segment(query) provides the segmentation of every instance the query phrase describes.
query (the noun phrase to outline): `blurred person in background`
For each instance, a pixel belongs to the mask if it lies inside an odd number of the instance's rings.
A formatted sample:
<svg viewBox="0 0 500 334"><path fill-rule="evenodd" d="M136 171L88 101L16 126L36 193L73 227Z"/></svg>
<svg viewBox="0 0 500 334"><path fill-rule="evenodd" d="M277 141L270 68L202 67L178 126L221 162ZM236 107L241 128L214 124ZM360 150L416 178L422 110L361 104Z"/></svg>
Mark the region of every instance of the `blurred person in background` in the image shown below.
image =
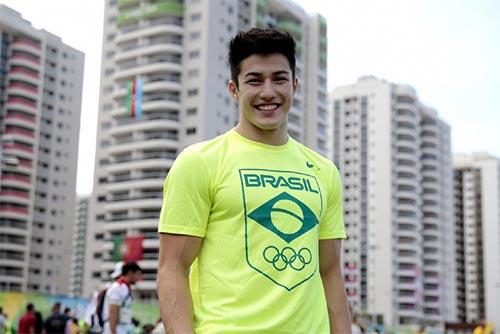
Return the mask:
<svg viewBox="0 0 500 334"><path fill-rule="evenodd" d="M26 313L19 319L18 332L20 334L34 334L35 332L36 322L36 318L34 309L34 305L32 303L28 303L26 307Z"/></svg>

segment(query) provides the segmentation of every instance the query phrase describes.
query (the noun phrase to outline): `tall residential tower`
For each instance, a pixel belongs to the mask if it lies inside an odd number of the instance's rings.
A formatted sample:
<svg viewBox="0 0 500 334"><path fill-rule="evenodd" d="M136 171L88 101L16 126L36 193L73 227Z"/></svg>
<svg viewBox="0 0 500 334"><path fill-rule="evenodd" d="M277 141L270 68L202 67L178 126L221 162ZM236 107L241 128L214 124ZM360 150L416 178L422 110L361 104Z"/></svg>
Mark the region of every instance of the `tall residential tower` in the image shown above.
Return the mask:
<svg viewBox="0 0 500 334"><path fill-rule="evenodd" d="M344 272L348 297L355 311L383 315L386 324L416 326L423 324L433 327L438 326L448 319L454 319L455 309L452 186L450 127L440 119L435 111L419 102L415 91L411 86L394 84L372 77L363 77L357 83L336 88L333 92L333 135L334 151L333 160L339 168L344 182L345 220L348 238L344 245Z"/></svg>
<svg viewBox="0 0 500 334"><path fill-rule="evenodd" d="M454 187L455 209L457 273L457 292L458 320L462 322L478 322L485 319L494 323L497 329L500 325L500 160L487 154L476 153L469 156L465 155L454 155Z"/></svg>
<svg viewBox="0 0 500 334"><path fill-rule="evenodd" d="M69 274L72 230L73 225L79 128L80 118L84 55L79 51L63 43L60 38L44 30L37 30L17 12L0 4L0 134L1 156L13 159L14 164L0 166L0 290L13 291L30 291L57 294L68 294Z"/></svg>
<svg viewBox="0 0 500 334"><path fill-rule="evenodd" d="M289 117L290 135L326 155L328 151L327 127L326 56L326 22L321 16L308 14L294 3L283 0L199 0L179 1L120 0L106 1L102 66L94 189L90 202L89 226L85 286L85 295L94 291L113 269L111 254L114 238L143 234L144 259L140 262L145 278L139 284L141 299L156 299L155 283L158 251L157 224L162 201L162 187L165 176L177 155L189 144L216 137L235 125L238 119L238 110L227 89L230 74L227 59L228 42L237 32L255 26L283 29L291 32L298 42L297 74L302 85L293 102L293 108ZM134 88L142 103L132 116L127 102Z"/></svg>

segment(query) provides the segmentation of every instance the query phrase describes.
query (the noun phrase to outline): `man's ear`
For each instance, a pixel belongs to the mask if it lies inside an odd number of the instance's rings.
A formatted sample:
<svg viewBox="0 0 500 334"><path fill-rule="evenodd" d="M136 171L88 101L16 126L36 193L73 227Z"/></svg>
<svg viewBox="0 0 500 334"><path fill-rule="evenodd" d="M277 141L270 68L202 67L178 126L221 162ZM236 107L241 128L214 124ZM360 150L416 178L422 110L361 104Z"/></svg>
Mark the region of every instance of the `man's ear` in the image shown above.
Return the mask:
<svg viewBox="0 0 500 334"><path fill-rule="evenodd" d="M299 86L299 82L297 77L294 77L293 80L293 94L296 94L298 92Z"/></svg>
<svg viewBox="0 0 500 334"><path fill-rule="evenodd" d="M228 89L233 98L237 101L239 101L238 87L237 87L236 83L234 83L231 79L228 83Z"/></svg>

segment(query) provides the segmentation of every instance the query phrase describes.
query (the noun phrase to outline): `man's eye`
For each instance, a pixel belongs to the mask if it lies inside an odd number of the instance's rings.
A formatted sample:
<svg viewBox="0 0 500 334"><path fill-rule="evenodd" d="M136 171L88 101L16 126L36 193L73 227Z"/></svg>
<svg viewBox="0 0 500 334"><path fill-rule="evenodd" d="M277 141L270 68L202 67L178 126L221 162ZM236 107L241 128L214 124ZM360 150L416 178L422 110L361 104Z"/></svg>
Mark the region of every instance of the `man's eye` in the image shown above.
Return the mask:
<svg viewBox="0 0 500 334"><path fill-rule="evenodd" d="M275 81L280 82L284 82L288 81L288 79L284 77L279 78L281 77L277 78L276 77Z"/></svg>
<svg viewBox="0 0 500 334"><path fill-rule="evenodd" d="M255 79L251 80L249 80L248 79L247 84L256 85L254 84L259 84L260 82L259 80Z"/></svg>

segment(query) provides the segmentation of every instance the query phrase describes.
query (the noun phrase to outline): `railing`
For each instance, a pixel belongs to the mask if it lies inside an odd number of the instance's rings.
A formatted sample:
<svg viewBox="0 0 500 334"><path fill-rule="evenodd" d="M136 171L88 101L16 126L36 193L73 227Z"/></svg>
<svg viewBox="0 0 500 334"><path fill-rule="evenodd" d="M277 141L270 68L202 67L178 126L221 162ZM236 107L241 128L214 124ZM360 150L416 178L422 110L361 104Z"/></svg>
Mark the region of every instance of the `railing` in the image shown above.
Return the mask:
<svg viewBox="0 0 500 334"><path fill-rule="evenodd" d="M32 47L36 48L37 50L41 50L41 45L34 42L30 40L22 38L21 38L18 37L14 38L12 45L14 46L18 44L31 46Z"/></svg>
<svg viewBox="0 0 500 334"><path fill-rule="evenodd" d="M30 131L26 130L10 128L8 129L6 129L5 134L16 134L32 138L34 138L34 133Z"/></svg>
<svg viewBox="0 0 500 334"><path fill-rule="evenodd" d="M1 178L2 181L15 181L30 184L31 182L29 177L17 175L13 175L4 174Z"/></svg>
<svg viewBox="0 0 500 334"><path fill-rule="evenodd" d="M29 199L29 193L20 191L10 190L5 190L0 192L0 196L10 196L22 198Z"/></svg>
<svg viewBox="0 0 500 334"><path fill-rule="evenodd" d="M37 88L32 86L17 82L13 83L10 83L8 87L8 88L17 89L22 89L36 94L37 92Z"/></svg>
<svg viewBox="0 0 500 334"><path fill-rule="evenodd" d="M0 212L12 212L24 214L28 214L29 210L26 208L19 207L10 205L1 205L0 208ZM3 180L3 177L2 178Z"/></svg>
<svg viewBox="0 0 500 334"><path fill-rule="evenodd" d="M28 61L36 65L40 65L40 60L35 58L30 57L25 55L21 55L17 54L18 55L14 55L10 58L13 60L20 59Z"/></svg>
<svg viewBox="0 0 500 334"><path fill-rule="evenodd" d="M33 153L33 148L17 144L5 144L4 147L4 149L12 149L25 152L28 153Z"/></svg>
<svg viewBox="0 0 500 334"><path fill-rule="evenodd" d="M35 79L37 79L39 78L39 74L38 73L34 73L31 71L25 69L19 68L15 68L8 73L11 74L23 74L31 77Z"/></svg>
<svg viewBox="0 0 500 334"><path fill-rule="evenodd" d="M30 101L25 99L12 97L12 98L7 99L7 103L16 103L28 106L34 108L36 108L36 102Z"/></svg>

